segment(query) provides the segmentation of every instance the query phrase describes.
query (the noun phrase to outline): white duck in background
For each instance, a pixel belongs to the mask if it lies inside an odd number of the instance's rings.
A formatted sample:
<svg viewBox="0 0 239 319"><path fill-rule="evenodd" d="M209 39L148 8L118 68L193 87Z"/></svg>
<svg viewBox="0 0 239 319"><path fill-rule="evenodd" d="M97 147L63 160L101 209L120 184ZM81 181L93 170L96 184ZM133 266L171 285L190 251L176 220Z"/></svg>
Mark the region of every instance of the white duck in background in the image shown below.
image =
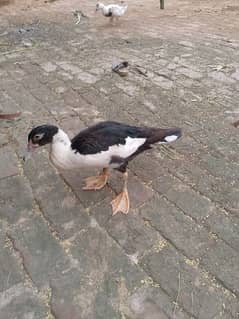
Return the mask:
<svg viewBox="0 0 239 319"><path fill-rule="evenodd" d="M112 23L114 18L118 19L120 17L124 15L128 7L128 5L119 5L115 4L105 5L104 4L99 2L99 3L96 4L96 11L100 11L100 9L105 17L110 17Z"/></svg>

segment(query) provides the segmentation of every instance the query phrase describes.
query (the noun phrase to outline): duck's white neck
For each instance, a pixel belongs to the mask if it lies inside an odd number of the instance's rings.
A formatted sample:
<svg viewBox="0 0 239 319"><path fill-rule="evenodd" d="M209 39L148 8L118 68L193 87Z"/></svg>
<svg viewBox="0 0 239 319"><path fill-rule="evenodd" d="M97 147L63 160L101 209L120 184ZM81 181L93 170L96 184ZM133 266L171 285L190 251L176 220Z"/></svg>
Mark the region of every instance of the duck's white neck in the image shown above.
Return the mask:
<svg viewBox="0 0 239 319"><path fill-rule="evenodd" d="M98 8L102 10L105 6L103 3L98 3Z"/></svg>
<svg viewBox="0 0 239 319"><path fill-rule="evenodd" d="M54 135L52 143L52 147L58 144L61 144L68 147L71 143L71 142L68 136L62 129L58 129L58 130L57 134Z"/></svg>
<svg viewBox="0 0 239 319"><path fill-rule="evenodd" d="M71 142L68 136L63 130L59 129L57 133L57 134L54 135L53 140L51 144L50 154L50 158L53 164L59 168L67 169L68 167L67 168L68 162L67 164L71 143Z"/></svg>

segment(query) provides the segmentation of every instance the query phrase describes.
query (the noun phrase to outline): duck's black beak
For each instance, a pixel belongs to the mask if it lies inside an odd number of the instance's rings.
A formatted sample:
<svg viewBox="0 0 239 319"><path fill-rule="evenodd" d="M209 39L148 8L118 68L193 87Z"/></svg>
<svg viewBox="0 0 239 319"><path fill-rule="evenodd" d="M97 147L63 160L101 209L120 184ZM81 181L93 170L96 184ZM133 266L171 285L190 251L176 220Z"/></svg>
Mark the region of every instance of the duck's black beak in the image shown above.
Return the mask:
<svg viewBox="0 0 239 319"><path fill-rule="evenodd" d="M27 145L27 148L25 152L24 153L23 157L23 161L27 161L32 155L32 153L40 146L37 144L33 144L31 140L30 140Z"/></svg>

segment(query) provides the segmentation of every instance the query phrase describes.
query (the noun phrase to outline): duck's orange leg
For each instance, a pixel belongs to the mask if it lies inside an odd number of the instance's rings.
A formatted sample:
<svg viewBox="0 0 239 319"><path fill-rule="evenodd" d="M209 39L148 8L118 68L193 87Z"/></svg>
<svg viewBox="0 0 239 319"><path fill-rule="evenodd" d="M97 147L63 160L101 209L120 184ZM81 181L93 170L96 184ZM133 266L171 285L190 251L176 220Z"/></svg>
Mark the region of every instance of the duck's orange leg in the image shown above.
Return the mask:
<svg viewBox="0 0 239 319"><path fill-rule="evenodd" d="M113 213L113 215L118 214L116 213L121 212L128 215L130 204L127 187L128 173L126 172L124 173L123 174L124 182L123 191L114 198L111 202Z"/></svg>
<svg viewBox="0 0 239 319"><path fill-rule="evenodd" d="M101 174L97 176L95 176L89 177L85 179L86 184L84 188L83 186L83 190L99 190L103 188L106 184L108 180L109 174L109 170L108 168L104 168Z"/></svg>

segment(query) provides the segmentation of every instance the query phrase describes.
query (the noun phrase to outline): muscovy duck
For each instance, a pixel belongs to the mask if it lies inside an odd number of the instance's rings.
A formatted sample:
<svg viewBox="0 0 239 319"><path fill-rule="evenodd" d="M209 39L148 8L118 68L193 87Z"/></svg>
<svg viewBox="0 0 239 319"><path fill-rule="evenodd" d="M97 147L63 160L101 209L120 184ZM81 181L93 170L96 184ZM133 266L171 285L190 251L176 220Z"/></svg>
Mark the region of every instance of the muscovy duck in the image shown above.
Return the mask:
<svg viewBox="0 0 239 319"><path fill-rule="evenodd" d="M166 143L173 142L182 136L181 129L177 128L172 128L166 129L146 127L139 127L111 121L105 121L92 126L82 131L71 140L63 130L53 125L44 125L38 126L32 129L28 136L28 152L29 154L39 147L47 144L51 144L50 153L50 161L57 167L63 169L74 169L87 167L102 168L101 175L87 178L84 190L98 190L104 187L108 180L110 168L115 169L123 173L124 185L122 192L114 198L111 203L114 216L118 211L127 214L129 210L129 199L127 187L127 178L128 180L127 168L128 162L135 158L139 154L151 148L151 145L155 143Z"/></svg>
<svg viewBox="0 0 239 319"><path fill-rule="evenodd" d="M104 4L99 2L99 3L96 4L96 11L100 11L101 10L103 15L106 17L110 17L112 23L114 18L118 19L120 17L124 15L128 7L128 5L119 5L115 4L105 5Z"/></svg>

